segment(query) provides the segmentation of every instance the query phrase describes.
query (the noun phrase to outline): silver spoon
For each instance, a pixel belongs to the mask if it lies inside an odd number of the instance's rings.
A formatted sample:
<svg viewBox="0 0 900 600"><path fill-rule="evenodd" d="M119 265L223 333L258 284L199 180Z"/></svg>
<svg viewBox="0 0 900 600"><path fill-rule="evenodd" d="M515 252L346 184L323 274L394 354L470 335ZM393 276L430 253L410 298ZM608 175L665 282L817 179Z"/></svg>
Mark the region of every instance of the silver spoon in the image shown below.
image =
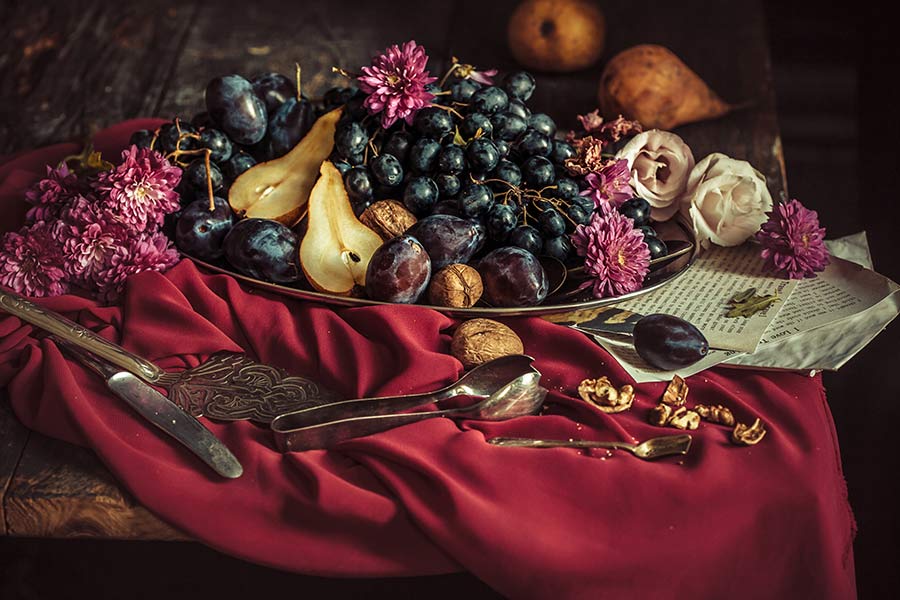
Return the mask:
<svg viewBox="0 0 900 600"><path fill-rule="evenodd" d="M638 444L630 444L622 442L612 441L566 440L547 440L524 438L498 437L487 439L489 443L500 446L540 448L554 448L558 447L577 448L607 448L627 450L639 458L649 460L671 455L686 454L690 448L692 436L688 434L652 438Z"/></svg>

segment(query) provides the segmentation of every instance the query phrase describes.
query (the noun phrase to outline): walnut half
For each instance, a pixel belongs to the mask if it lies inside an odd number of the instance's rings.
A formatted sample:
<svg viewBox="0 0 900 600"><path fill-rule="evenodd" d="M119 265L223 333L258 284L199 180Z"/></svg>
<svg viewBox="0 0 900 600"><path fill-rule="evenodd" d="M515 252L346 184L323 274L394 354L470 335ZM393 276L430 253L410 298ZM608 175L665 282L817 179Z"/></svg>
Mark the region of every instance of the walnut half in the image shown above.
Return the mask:
<svg viewBox="0 0 900 600"><path fill-rule="evenodd" d="M742 423L735 425L732 435L732 440L735 444L742 445L754 445L760 442L766 433L765 427L758 417L750 427Z"/></svg>
<svg viewBox="0 0 900 600"><path fill-rule="evenodd" d="M698 404L692 408L698 413L700 417L713 423L721 424L732 428L736 422L732 412L728 408L721 405L706 405Z"/></svg>
<svg viewBox="0 0 900 600"><path fill-rule="evenodd" d="M596 379L585 379L579 384L578 391L580 398L596 406L604 412L611 413L622 412L631 408L634 398L634 390L632 386L626 384L617 390L605 375Z"/></svg>

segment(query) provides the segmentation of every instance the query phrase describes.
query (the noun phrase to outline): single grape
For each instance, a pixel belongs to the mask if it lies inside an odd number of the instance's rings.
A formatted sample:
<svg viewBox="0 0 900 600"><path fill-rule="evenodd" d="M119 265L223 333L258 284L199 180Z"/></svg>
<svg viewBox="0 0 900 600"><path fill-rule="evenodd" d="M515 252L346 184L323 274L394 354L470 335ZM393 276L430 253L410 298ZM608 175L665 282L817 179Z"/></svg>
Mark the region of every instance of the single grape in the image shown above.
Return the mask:
<svg viewBox="0 0 900 600"><path fill-rule="evenodd" d="M369 201L373 198L374 191L372 182L367 169L363 166L354 166L347 171L344 176L344 185L350 199L358 202Z"/></svg>
<svg viewBox="0 0 900 600"><path fill-rule="evenodd" d="M480 89L472 95L470 103L472 110L478 112L489 115L505 111L508 105L508 95L502 88L495 86L488 86Z"/></svg>
<svg viewBox="0 0 900 600"><path fill-rule="evenodd" d="M267 136L273 157L280 157L290 151L310 130L316 119L316 111L312 103L305 99L298 100L294 97L290 97L278 107L269 121Z"/></svg>
<svg viewBox="0 0 900 600"><path fill-rule="evenodd" d="M566 159L575 157L577 153L572 145L562 140L553 140L550 156L551 161L556 165L563 166Z"/></svg>
<svg viewBox="0 0 900 600"><path fill-rule="evenodd" d="M468 217L474 217L484 214L494 202L492 191L488 186L482 183L467 182L463 186L458 195L459 209L462 215Z"/></svg>
<svg viewBox="0 0 900 600"><path fill-rule="evenodd" d="M650 220L650 205L645 199L636 197L624 202L618 209L620 213L627 217L631 218L634 222L635 227L648 224Z"/></svg>
<svg viewBox="0 0 900 600"><path fill-rule="evenodd" d="M482 136L491 136L493 132L493 126L489 117L483 113L477 112L471 112L463 118L459 126L459 130L462 137L466 139L473 139L477 134L480 129Z"/></svg>
<svg viewBox="0 0 900 600"><path fill-rule="evenodd" d="M461 188L461 183L459 178L457 175L445 174L439 174L433 178L438 186L441 199L455 198ZM454 201L454 207L456 204Z"/></svg>
<svg viewBox="0 0 900 600"><path fill-rule="evenodd" d="M413 145L409 153L409 164L412 170L417 173L423 174L432 172L436 164L438 156L441 150L441 145L434 140L427 138L419 138Z"/></svg>
<svg viewBox="0 0 900 600"><path fill-rule="evenodd" d="M438 187L434 180L426 176L414 176L408 180L403 193L403 203L412 213L419 217L429 214L432 208L438 200L440 192Z"/></svg>
<svg viewBox="0 0 900 600"><path fill-rule="evenodd" d="M523 71L509 73L503 80L503 88L511 98L524 102L530 99L536 87L534 78L530 73Z"/></svg>
<svg viewBox="0 0 900 600"><path fill-rule="evenodd" d="M267 113L265 104L256 94L251 83L244 78L237 75L228 75L223 77L217 77L210 81L206 88L205 97L206 106L211 118L234 142L245 145L253 145L262 140L265 135L267 126Z"/></svg>
<svg viewBox="0 0 900 600"><path fill-rule="evenodd" d="M350 87L332 87L323 94L323 109L327 112L344 105L352 98L357 91L356 88Z"/></svg>
<svg viewBox="0 0 900 600"><path fill-rule="evenodd" d="M522 175L525 185L533 189L539 190L554 183L555 174L555 170L551 162L546 158L542 156L532 156L526 160L522 167Z"/></svg>
<svg viewBox="0 0 900 600"><path fill-rule="evenodd" d="M223 163L231 158L234 147L230 139L222 131L212 128L206 128L201 133L201 146L210 150L210 160L217 163Z"/></svg>
<svg viewBox="0 0 900 600"><path fill-rule="evenodd" d="M557 126L555 122L549 115L542 113L535 113L529 118L528 123L529 128L534 129L542 133L552 139L556 133L557 129Z"/></svg>
<svg viewBox="0 0 900 600"><path fill-rule="evenodd" d="M650 260L666 256L668 253L668 249L665 243L657 237L653 236L645 236L643 240L647 243L650 254Z"/></svg>
<svg viewBox="0 0 900 600"><path fill-rule="evenodd" d="M645 240L650 237L659 237L655 229L648 225L642 225L642 226L635 227L640 230L644 236Z"/></svg>
<svg viewBox="0 0 900 600"><path fill-rule="evenodd" d="M529 225L518 225L510 234L508 240L511 245L524 249L531 253L536 255L541 252L543 244L543 238L538 230Z"/></svg>
<svg viewBox="0 0 900 600"><path fill-rule="evenodd" d="M295 98L297 94L297 90L294 83L284 75L278 73L270 72L258 76L251 80L254 92L264 102L266 109L269 114L273 114L282 104L290 98Z"/></svg>
<svg viewBox="0 0 900 600"><path fill-rule="evenodd" d="M495 114L491 119L493 130L493 137L500 140L509 141L515 140L527 130L527 123L526 119L514 114L507 112Z"/></svg>
<svg viewBox="0 0 900 600"><path fill-rule="evenodd" d="M506 246L492 251L479 261L478 269L484 285L484 298L491 305L497 307L516 307L537 305L545 299L548 293L549 283L546 273L535 255L521 248Z"/></svg>
<svg viewBox="0 0 900 600"><path fill-rule="evenodd" d="M198 145L196 138L184 136L187 134L197 134L196 128L189 124L179 119L178 122L167 123L161 126L158 133L157 141L154 147L164 154L170 154L176 150L176 145L182 150L191 150L196 148Z"/></svg>
<svg viewBox="0 0 900 600"><path fill-rule="evenodd" d="M497 149L501 157L504 158L509 155L511 150L511 146L509 142L505 140L495 140L494 142Z"/></svg>
<svg viewBox="0 0 900 600"><path fill-rule="evenodd" d="M254 278L277 283L289 283L297 281L303 276L299 263L299 238L290 228L274 220L255 218L246 218L235 223L224 238L223 245L226 260L239 272Z"/></svg>
<svg viewBox="0 0 900 600"><path fill-rule="evenodd" d="M573 203L565 208L565 213L574 224L567 222L567 230L574 229L574 225L585 225L590 222L591 215L592 211L585 210L585 209L581 204Z"/></svg>
<svg viewBox="0 0 900 600"><path fill-rule="evenodd" d="M595 204L593 199L587 196L578 195L570 199L570 202L574 205L579 205L589 216L593 214L596 208Z"/></svg>
<svg viewBox="0 0 900 600"><path fill-rule="evenodd" d="M443 174L450 174L454 175L458 174L464 170L466 165L465 158L465 151L458 145L453 144L442 147L438 157L437 166L438 171Z"/></svg>
<svg viewBox="0 0 900 600"><path fill-rule="evenodd" d="M471 169L476 172L488 172L494 169L500 161L500 155L494 143L490 138L482 137L473 140L468 144L465 154Z"/></svg>
<svg viewBox="0 0 900 600"><path fill-rule="evenodd" d="M401 164L395 156L383 153L370 160L369 165L369 169L374 177L381 185L390 187L399 185L403 179L404 172Z"/></svg>
<svg viewBox="0 0 900 600"><path fill-rule="evenodd" d="M512 186L518 187L522 181L522 174L518 165L506 159L501 159L489 178L501 180L509 184L498 182L490 182L491 188L498 192L505 192Z"/></svg>
<svg viewBox="0 0 900 600"><path fill-rule="evenodd" d="M528 108L523 101L515 99L510 99L507 112L514 114L526 120L526 123L532 113Z"/></svg>
<svg viewBox="0 0 900 600"><path fill-rule="evenodd" d="M348 158L363 153L366 147L368 140L367 132L360 122L352 121L343 124L337 128L334 138L335 147L342 157Z"/></svg>
<svg viewBox="0 0 900 600"><path fill-rule="evenodd" d="M566 199L572 199L580 195L580 189L577 182L570 178L564 177L556 180L556 189L554 193L555 197Z"/></svg>
<svg viewBox="0 0 900 600"><path fill-rule="evenodd" d="M360 152L355 154L345 157L345 159L350 165L355 166L365 166L365 152Z"/></svg>
<svg viewBox="0 0 900 600"><path fill-rule="evenodd" d="M396 157L402 164L406 161L411 147L414 141L412 134L405 131L398 131L391 134L386 140L382 146L381 151L382 154L390 154Z"/></svg>
<svg viewBox="0 0 900 600"><path fill-rule="evenodd" d="M573 247L567 235L561 235L546 239L543 245L542 254L556 259L564 263L567 262L573 253Z"/></svg>
<svg viewBox="0 0 900 600"><path fill-rule="evenodd" d="M184 171L184 177L188 183L188 185L198 192L204 192L208 191L208 186L206 162L204 158L197 158L190 163ZM209 171L213 190L214 192L220 190L224 184L224 178L222 172L215 163L211 163Z"/></svg>
<svg viewBox="0 0 900 600"><path fill-rule="evenodd" d="M528 129L519 139L516 145L518 151L522 153L525 157L532 156L548 156L552 149L552 140L546 135L535 129Z"/></svg>
<svg viewBox="0 0 900 600"><path fill-rule="evenodd" d="M486 218L486 226L488 234L493 240L500 242L504 242L516 226L517 222L517 216L515 211L511 206L497 203L492 206L487 213Z"/></svg>
<svg viewBox="0 0 900 600"><path fill-rule="evenodd" d="M246 171L257 164L256 160L249 154L243 151L234 152L230 159L223 164L223 173L230 181L234 180Z"/></svg>
<svg viewBox="0 0 900 600"><path fill-rule="evenodd" d="M449 112L438 107L430 106L418 111L415 116L413 125L416 130L421 136L431 138L440 141L453 132L454 128L453 120Z"/></svg>
<svg viewBox="0 0 900 600"><path fill-rule="evenodd" d="M217 196L214 200L214 210L210 212L208 199L201 199L194 201L182 210L176 223L175 232L175 241L179 250L202 260L212 260L224 256L223 242L225 237L232 227L235 221L235 216L226 200Z"/></svg>
<svg viewBox="0 0 900 600"><path fill-rule="evenodd" d="M468 103L471 99L473 94L481 88L481 84L469 79L463 79L453 83L450 87L451 97L453 101L461 103Z"/></svg>
<svg viewBox="0 0 900 600"><path fill-rule="evenodd" d="M541 233L547 238L560 236L566 231L566 220L556 208L551 207L547 207L539 214L538 221Z"/></svg>

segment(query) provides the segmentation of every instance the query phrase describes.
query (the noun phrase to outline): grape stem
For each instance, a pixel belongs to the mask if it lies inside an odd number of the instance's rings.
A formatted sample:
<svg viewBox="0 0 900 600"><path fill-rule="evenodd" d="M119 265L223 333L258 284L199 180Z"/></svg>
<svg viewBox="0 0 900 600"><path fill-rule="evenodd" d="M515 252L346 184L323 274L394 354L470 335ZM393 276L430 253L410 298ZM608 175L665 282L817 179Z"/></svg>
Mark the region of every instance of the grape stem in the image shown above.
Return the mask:
<svg viewBox="0 0 900 600"><path fill-rule="evenodd" d="M301 85L301 67L299 62L295 63L296 69L296 82L297 94L296 98L298 103L302 100Z"/></svg>
<svg viewBox="0 0 900 600"><path fill-rule="evenodd" d="M451 66L441 80L438 87L444 88L443 87L451 75L460 67L460 63L457 57L453 56L451 58Z"/></svg>
<svg viewBox="0 0 900 600"><path fill-rule="evenodd" d="M458 111L450 106L443 105L439 104L432 104L432 106L436 107L449 112L461 119L465 118Z"/></svg>

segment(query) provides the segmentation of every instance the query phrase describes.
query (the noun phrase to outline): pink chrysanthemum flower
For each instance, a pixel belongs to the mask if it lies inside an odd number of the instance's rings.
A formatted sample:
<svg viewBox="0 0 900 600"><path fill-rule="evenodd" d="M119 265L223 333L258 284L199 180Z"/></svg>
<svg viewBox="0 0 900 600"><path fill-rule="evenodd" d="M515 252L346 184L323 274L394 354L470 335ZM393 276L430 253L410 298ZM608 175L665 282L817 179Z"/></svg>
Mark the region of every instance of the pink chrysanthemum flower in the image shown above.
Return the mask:
<svg viewBox="0 0 900 600"><path fill-rule="evenodd" d="M365 107L372 116L381 113L382 127L387 129L401 118L411 125L418 110L430 104L434 96L425 87L438 79L430 76L426 68L428 58L423 47L417 45L413 39L405 43L401 49L398 45L391 46L374 59L371 66L362 67L363 74L358 79L360 89L369 95L364 102Z"/></svg>
<svg viewBox="0 0 900 600"><path fill-rule="evenodd" d="M129 240L125 246L117 246L107 257L107 261L93 275L93 282L97 290L97 297L106 303L113 303L119 299L124 289L126 279L131 275L145 271L164 271L175 265L179 259L179 254L165 235L159 231L152 234L144 234Z"/></svg>
<svg viewBox="0 0 900 600"><path fill-rule="evenodd" d="M65 231L62 235L64 260L63 267L67 274L80 283L84 283L90 281L95 272L102 268L106 263L120 248L120 239L110 230L95 222L87 224L79 228L70 225L66 225Z"/></svg>
<svg viewBox="0 0 900 600"><path fill-rule="evenodd" d="M97 190L105 194L103 208L116 216L118 221L127 225L136 233L160 226L165 215L179 209L179 196L175 189L181 178L181 169L169 163L162 154L148 148L139 148L132 146L122 153L122 162L117 168L98 174Z"/></svg>
<svg viewBox="0 0 900 600"><path fill-rule="evenodd" d="M634 197L635 193L631 185L631 176L627 160L617 160L608 164L598 172L586 175L585 180L589 187L580 194L589 197L594 201L595 207L602 208L604 213L617 208L626 201Z"/></svg>
<svg viewBox="0 0 900 600"><path fill-rule="evenodd" d="M43 221L39 221L30 226L22 228L19 232L7 232L0 241L0 284L20 294L35 297L54 296L66 293L70 289L63 270L60 266L62 262L58 246L55 242L56 226Z"/></svg>
<svg viewBox="0 0 900 600"><path fill-rule="evenodd" d="M763 245L762 256L766 262L766 267L791 279L813 278L815 273L824 270L830 261L828 252L824 243L825 229L820 227L817 212L806 208L798 201L794 199L776 206L769 215L769 219L756 234L756 239Z"/></svg>
<svg viewBox="0 0 900 600"><path fill-rule="evenodd" d="M87 188L66 165L62 164L58 168L46 167L46 176L35 184L25 192L25 200L34 206L26 213L26 222L48 221L56 216L61 207L73 198L86 192Z"/></svg>
<svg viewBox="0 0 900 600"><path fill-rule="evenodd" d="M591 277L582 287L593 286L593 295L598 298L620 295L640 289L649 270L650 253L641 231L636 229L632 220L615 210L604 216L594 213L589 224L577 226L571 237L572 242L579 256L585 257L584 270Z"/></svg>

